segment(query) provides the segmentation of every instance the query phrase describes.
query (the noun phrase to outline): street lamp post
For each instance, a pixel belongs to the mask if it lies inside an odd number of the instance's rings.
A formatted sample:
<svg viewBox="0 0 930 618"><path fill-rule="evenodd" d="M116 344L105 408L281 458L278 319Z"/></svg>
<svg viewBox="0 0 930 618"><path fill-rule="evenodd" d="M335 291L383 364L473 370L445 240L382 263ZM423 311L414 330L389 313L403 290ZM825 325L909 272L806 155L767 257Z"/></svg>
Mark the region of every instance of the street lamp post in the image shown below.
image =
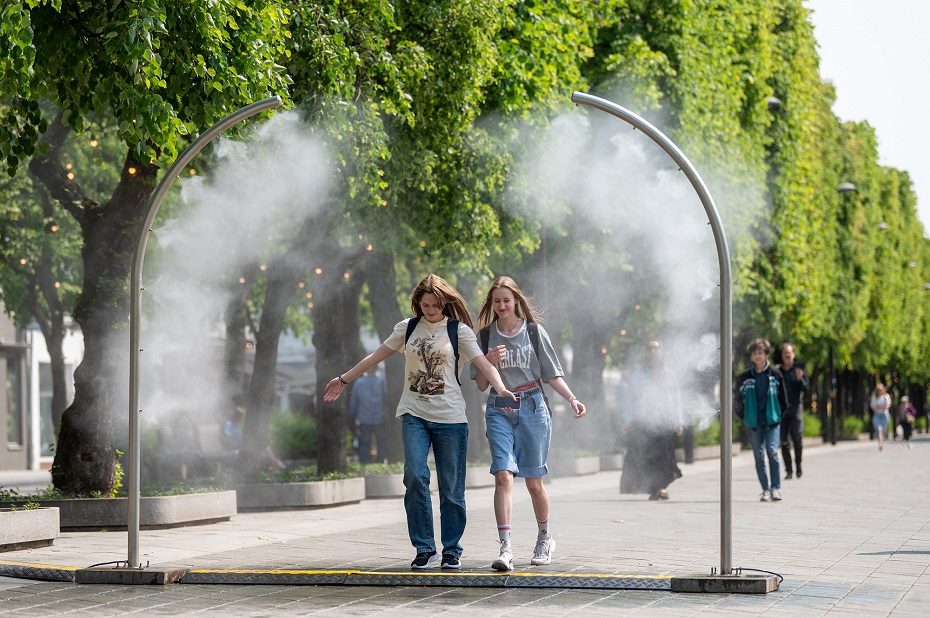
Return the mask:
<svg viewBox="0 0 930 618"><path fill-rule="evenodd" d="M828 435L831 445L836 445L836 419L838 411L837 388L837 380L835 364L834 347L834 342L831 340L828 352L829 382L830 391L829 396L828 412L829 416L828 421ZM857 186L851 182L843 182L837 186L837 191L842 198L857 191Z"/></svg>

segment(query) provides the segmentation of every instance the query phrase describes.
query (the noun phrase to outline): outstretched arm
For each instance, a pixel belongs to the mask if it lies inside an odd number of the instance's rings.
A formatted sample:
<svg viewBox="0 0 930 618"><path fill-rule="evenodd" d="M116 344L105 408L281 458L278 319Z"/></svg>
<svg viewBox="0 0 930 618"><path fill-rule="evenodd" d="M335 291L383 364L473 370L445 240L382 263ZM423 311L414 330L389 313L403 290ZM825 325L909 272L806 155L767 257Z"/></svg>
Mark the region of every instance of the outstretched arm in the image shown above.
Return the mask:
<svg viewBox="0 0 930 618"><path fill-rule="evenodd" d="M373 352L364 358L348 371L332 379L326 386L323 399L326 402L336 401L342 393L346 385L350 382L395 353L396 351L382 344Z"/></svg>

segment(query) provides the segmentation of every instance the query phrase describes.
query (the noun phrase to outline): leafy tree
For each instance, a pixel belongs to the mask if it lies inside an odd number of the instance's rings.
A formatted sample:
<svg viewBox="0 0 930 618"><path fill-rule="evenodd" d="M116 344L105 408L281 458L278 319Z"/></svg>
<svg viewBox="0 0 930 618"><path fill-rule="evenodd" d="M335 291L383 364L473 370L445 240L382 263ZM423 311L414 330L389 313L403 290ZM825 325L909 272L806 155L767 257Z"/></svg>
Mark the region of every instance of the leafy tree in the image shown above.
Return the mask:
<svg viewBox="0 0 930 618"><path fill-rule="evenodd" d="M74 312L85 339L85 358L75 374L75 401L64 414L52 477L57 488L74 494L109 493L114 481L114 424L125 409L125 389L121 377L126 361L123 343L128 312L127 286L131 254L147 203L163 161L173 159L190 135L243 105L276 93L286 94L287 78L276 61L285 52L287 11L280 3L267 0L247 3L229 0L206 3L177 3L160 0L106 3L77 0L20 0L5 4L0 29L0 92L12 110L0 135L0 149L11 168L28 159L30 170L82 228L83 287ZM78 180L68 178L61 159L67 136L82 133L95 117L115 126L126 149L116 186L110 194L99 198L89 194ZM38 109L45 101L58 111L49 122Z"/></svg>

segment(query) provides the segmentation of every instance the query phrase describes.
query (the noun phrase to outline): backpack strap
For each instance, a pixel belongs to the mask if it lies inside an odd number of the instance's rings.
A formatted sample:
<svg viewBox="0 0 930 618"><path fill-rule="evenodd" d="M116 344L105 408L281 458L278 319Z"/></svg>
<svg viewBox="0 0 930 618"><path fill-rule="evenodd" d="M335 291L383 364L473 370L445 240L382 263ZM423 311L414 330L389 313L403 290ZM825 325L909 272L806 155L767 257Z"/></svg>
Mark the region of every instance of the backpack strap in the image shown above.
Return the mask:
<svg viewBox="0 0 930 618"><path fill-rule="evenodd" d="M481 349L484 354L487 354L489 347L489 340L490 324L480 330L478 334L479 342Z"/></svg>
<svg viewBox="0 0 930 618"><path fill-rule="evenodd" d="M459 321L450 317L447 322L447 332L454 355L455 361L455 375L457 383L461 386L461 383L459 375L459 362L460 358L458 342L458 333Z"/></svg>
<svg viewBox="0 0 930 618"><path fill-rule="evenodd" d="M454 355L455 361L455 373L457 382L461 387L461 382L459 376L459 364L460 356L458 346L458 331L459 321L449 317L447 324L447 332ZM404 343L406 345L420 321L420 316L415 316L409 320L407 325Z"/></svg>
<svg viewBox="0 0 930 618"><path fill-rule="evenodd" d="M404 342L405 346L409 340L413 333L420 320L420 316L415 316L408 321Z"/></svg>

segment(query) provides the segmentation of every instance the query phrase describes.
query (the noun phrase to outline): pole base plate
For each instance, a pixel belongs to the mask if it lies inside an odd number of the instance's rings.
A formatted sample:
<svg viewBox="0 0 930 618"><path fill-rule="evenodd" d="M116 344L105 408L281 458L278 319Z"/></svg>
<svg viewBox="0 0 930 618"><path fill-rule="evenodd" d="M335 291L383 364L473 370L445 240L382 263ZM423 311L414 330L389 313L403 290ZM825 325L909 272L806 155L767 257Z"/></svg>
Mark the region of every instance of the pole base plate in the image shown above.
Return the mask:
<svg viewBox="0 0 930 618"><path fill-rule="evenodd" d="M720 575L696 575L678 576L671 578L671 592L706 593L766 594L778 590L780 582L778 576L765 574L745 574L724 576Z"/></svg>

